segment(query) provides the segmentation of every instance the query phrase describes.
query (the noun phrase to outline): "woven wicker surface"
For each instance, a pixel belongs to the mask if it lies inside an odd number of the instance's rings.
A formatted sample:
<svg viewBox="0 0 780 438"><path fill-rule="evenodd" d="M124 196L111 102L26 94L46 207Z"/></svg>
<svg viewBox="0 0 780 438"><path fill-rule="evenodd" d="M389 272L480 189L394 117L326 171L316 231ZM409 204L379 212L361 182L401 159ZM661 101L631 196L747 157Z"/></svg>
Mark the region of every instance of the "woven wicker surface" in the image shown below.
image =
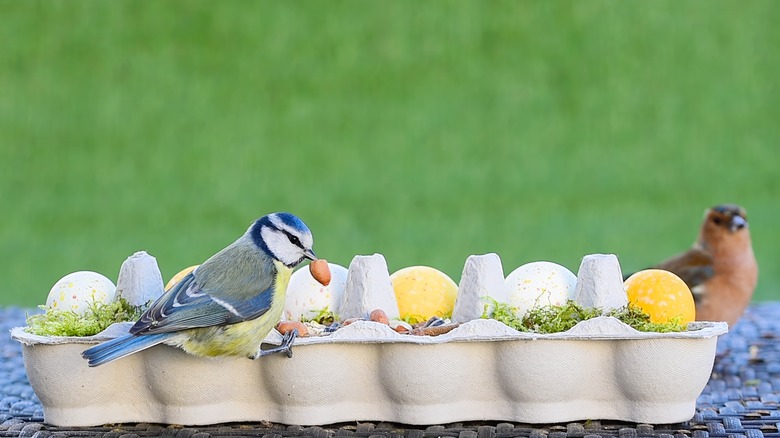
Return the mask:
<svg viewBox="0 0 780 438"><path fill-rule="evenodd" d="M534 425L511 423L459 423L423 427L382 423L355 423L304 427L264 423L216 425L192 427L150 424L127 424L82 428L54 427L43 423L42 408L27 380L22 361L20 345L6 336L0 340L0 353L3 359L0 369L0 437L58 437L71 436L94 437L149 437L160 436L201 438L210 437L291 437L310 436L323 438L341 436L368 437L480 437L587 438L599 436L620 437L696 438L717 437L780 437L780 411L778 407L780 395L780 320L780 301L753 305L739 324L719 339L718 354L711 379L698 400L696 414L690 421L671 425L654 425L601 421L546 425ZM6 330L24 324L25 310L16 308L0 309L0 329Z"/></svg>

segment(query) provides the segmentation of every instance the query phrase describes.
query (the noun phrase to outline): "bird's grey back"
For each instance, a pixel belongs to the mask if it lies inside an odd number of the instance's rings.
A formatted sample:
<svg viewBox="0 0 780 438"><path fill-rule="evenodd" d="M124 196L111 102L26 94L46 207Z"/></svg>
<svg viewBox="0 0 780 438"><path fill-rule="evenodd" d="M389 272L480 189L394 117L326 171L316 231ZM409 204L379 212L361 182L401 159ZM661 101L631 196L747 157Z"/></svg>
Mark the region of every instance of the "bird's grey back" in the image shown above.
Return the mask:
<svg viewBox="0 0 780 438"><path fill-rule="evenodd" d="M217 288L224 288L227 284L234 291L240 294L245 298L249 298L252 294L269 288L275 275L275 267L272 258L255 244L248 233L243 235L232 244L215 254L203 263L196 271L196 278L202 289L209 293Z"/></svg>

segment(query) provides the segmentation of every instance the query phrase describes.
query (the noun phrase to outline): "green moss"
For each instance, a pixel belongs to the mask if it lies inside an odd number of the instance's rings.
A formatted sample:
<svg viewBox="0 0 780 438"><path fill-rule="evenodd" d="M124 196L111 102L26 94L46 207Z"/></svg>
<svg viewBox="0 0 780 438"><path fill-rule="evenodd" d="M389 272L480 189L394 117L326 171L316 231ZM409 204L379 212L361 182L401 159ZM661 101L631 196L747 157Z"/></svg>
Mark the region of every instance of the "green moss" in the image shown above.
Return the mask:
<svg viewBox="0 0 780 438"><path fill-rule="evenodd" d="M585 308L572 301L568 301L563 306L544 306L531 309L520 319L516 314L516 309L508 304L490 299L490 303L486 304L482 317L495 319L519 331L537 333L556 333L568 330L575 326L579 322L602 315L603 311L599 308ZM614 310L605 314L616 318L639 331L648 332L677 332L686 330L677 317L666 323L654 323L650 321L650 317L638 307L630 305L624 308Z"/></svg>
<svg viewBox="0 0 780 438"><path fill-rule="evenodd" d="M339 320L338 316L326 306L324 309L319 310L315 316L311 318L302 318L300 322L315 322L319 324L326 325L330 325L334 322Z"/></svg>
<svg viewBox="0 0 780 438"><path fill-rule="evenodd" d="M497 300L487 297L490 302L485 304L482 319L494 319L502 323L519 331L528 331L524 326L522 320L517 317L515 308L506 303L498 302Z"/></svg>
<svg viewBox="0 0 780 438"><path fill-rule="evenodd" d="M83 316L74 312L54 309L47 309L43 306L38 306L46 312L42 314L28 315L26 331L35 335L48 336L91 336L104 330L113 323L119 322L134 321L138 319L142 312L141 307L133 306L123 298L119 298L118 300L107 304L99 303L91 303L88 310Z"/></svg>
<svg viewBox="0 0 780 438"><path fill-rule="evenodd" d="M401 315L400 320L401 320L413 326L419 324L427 322L431 317L426 317L422 315L416 314L407 314L405 315ZM449 312L450 313L445 313L441 315L434 315L444 319L451 319L453 313Z"/></svg>
<svg viewBox="0 0 780 438"><path fill-rule="evenodd" d="M670 318L669 322L665 323L655 323L650 321L650 316L638 307L629 304L627 307L616 309L606 315L612 316L618 319L637 330L645 332L657 332L661 333L686 331L686 327L681 323L681 317Z"/></svg>
<svg viewBox="0 0 780 438"><path fill-rule="evenodd" d="M400 319L405 322L411 325L414 325L423 322L427 321L428 320L421 315L407 314L405 315L401 315Z"/></svg>
<svg viewBox="0 0 780 438"><path fill-rule="evenodd" d="M554 333L568 330L575 326L579 322L602 315L601 309L595 308L585 308L571 301L569 301L561 306L546 306L534 308L527 312L523 319L523 323L530 331L540 333Z"/></svg>

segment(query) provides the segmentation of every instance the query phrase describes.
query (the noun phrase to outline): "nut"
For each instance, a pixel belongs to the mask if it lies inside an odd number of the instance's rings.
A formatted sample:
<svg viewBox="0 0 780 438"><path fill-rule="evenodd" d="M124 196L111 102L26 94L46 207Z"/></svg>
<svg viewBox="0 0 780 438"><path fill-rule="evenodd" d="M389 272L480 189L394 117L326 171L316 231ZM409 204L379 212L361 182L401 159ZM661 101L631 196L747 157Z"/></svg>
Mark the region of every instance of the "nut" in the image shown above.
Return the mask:
<svg viewBox="0 0 780 438"><path fill-rule="evenodd" d="M389 319L386 313L381 309L374 309L370 314L369 319L372 321L378 322L384 324L389 325Z"/></svg>
<svg viewBox="0 0 780 438"><path fill-rule="evenodd" d="M319 259L312 261L309 265L310 273L314 279L324 286L328 286L331 280L331 274L327 260L323 259Z"/></svg>
<svg viewBox="0 0 780 438"><path fill-rule="evenodd" d="M460 325L461 324L449 324L431 327L419 327L415 328L410 332L412 335L425 336L436 336L447 333Z"/></svg>
<svg viewBox="0 0 780 438"><path fill-rule="evenodd" d="M298 337L304 337L308 336L308 329L303 323L296 321L285 321L278 323L276 328L283 336L292 330L297 329L298 333Z"/></svg>
<svg viewBox="0 0 780 438"><path fill-rule="evenodd" d="M342 320L341 327L344 327L349 325L355 322L363 320L362 318L350 318L343 321Z"/></svg>
<svg viewBox="0 0 780 438"><path fill-rule="evenodd" d="M408 328L402 325L399 325L394 328L394 329L397 333L406 334L407 334L410 332Z"/></svg>

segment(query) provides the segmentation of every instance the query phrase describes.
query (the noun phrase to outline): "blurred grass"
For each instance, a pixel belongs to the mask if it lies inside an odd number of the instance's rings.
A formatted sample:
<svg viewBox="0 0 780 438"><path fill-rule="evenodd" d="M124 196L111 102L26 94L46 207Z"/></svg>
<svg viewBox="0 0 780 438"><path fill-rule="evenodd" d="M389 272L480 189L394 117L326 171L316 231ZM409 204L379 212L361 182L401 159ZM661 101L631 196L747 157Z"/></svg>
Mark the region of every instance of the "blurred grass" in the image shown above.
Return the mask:
<svg viewBox="0 0 780 438"><path fill-rule="evenodd" d="M761 273L757 299L780 299L780 234L774 220L780 213L778 171L780 160L779 88L780 4L768 1L546 2L248 2L0 1L0 273L4 281L0 304L37 305L60 276L75 270L96 270L115 280L122 260L141 248L156 256L166 280L181 268L198 263L239 236L254 219L269 212L288 210L302 217L314 232L318 255L346 266L355 254L384 253L392 270L416 264L435 266L458 280L467 255L494 251L502 256L505 272L533 260L554 260L576 271L583 254L598 252L617 253L626 271L640 269L692 244L705 207L731 201L747 207Z"/></svg>

